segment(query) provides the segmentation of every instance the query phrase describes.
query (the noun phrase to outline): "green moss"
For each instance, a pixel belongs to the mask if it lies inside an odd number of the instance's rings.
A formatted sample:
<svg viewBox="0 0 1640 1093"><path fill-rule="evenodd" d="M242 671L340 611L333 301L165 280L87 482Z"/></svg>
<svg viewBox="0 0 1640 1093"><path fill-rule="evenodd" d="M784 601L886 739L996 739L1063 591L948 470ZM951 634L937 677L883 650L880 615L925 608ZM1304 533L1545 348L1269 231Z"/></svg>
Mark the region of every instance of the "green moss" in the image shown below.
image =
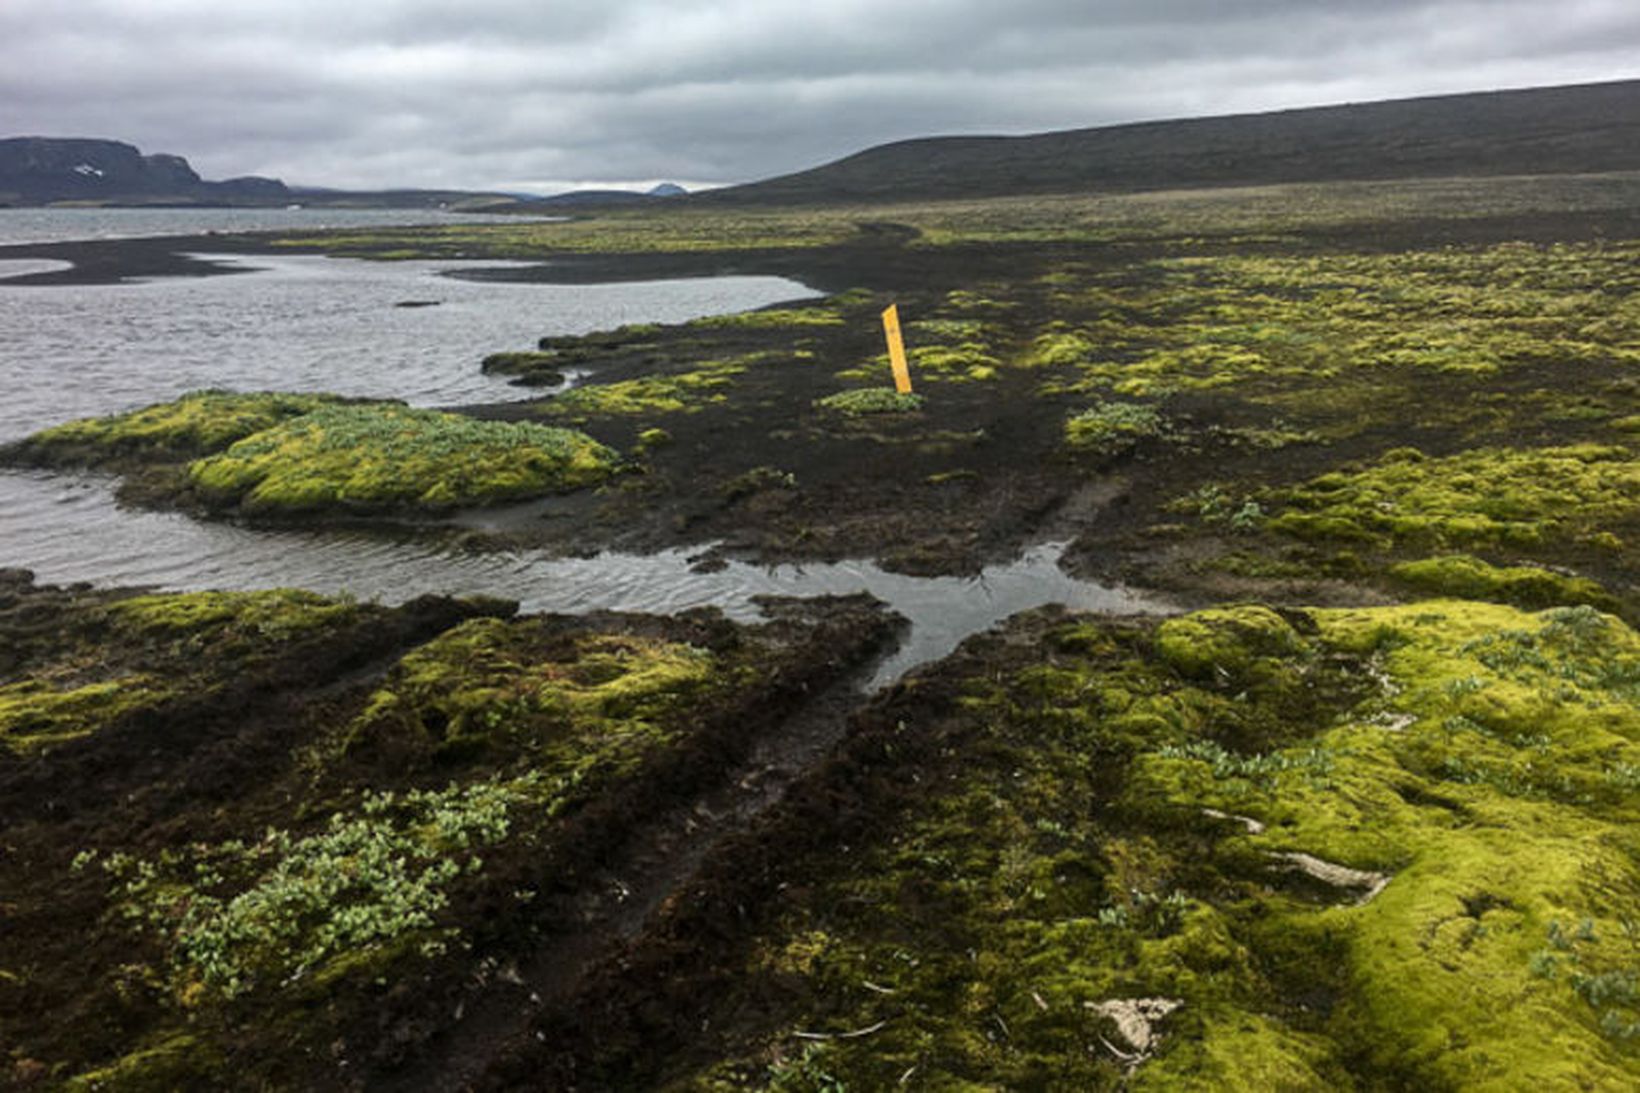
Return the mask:
<svg viewBox="0 0 1640 1093"><path fill-rule="evenodd" d="M133 711L156 706L171 696L172 688L160 680L146 675L133 675L62 691L35 679L0 686L0 744L15 754L26 754L95 733Z"/></svg>
<svg viewBox="0 0 1640 1093"><path fill-rule="evenodd" d="M64 1088L75 1093L94 1093L101 1090L114 1090L129 1093L170 1093L174 1090L219 1082L222 1076L216 1071L219 1061L214 1052L192 1035L181 1032L168 1034L148 1045L133 1051L108 1065L77 1075L65 1083Z"/></svg>
<svg viewBox="0 0 1640 1093"><path fill-rule="evenodd" d="M839 392L815 401L815 406L848 417L857 417L874 415L911 413L920 409L923 403L923 397L914 393L900 393L891 388L862 388Z"/></svg>
<svg viewBox="0 0 1640 1093"><path fill-rule="evenodd" d="M1605 278L1622 279L1628 249L1593 246L1528 247L1511 244L1478 250L1428 250L1397 254L1249 255L1165 259L1147 264L1148 274L1120 287L1099 286L1088 298L1095 319L1080 330L1053 330L1040 337L1027 359L1078 367L1083 389L1135 396L1233 387L1277 391L1296 382L1312 388L1318 381L1355 385L1385 372L1480 378L1543 362L1630 363L1638 358L1636 315L1623 294L1603 291Z"/></svg>
<svg viewBox="0 0 1640 1093"><path fill-rule="evenodd" d="M292 588L251 592L209 591L138 596L116 602L108 610L113 621L139 635L166 638L196 636L207 632L211 641L223 641L227 629L277 642L356 617L359 610L355 603Z"/></svg>
<svg viewBox="0 0 1640 1093"><path fill-rule="evenodd" d="M742 1061L779 1050L792 1028L832 1034L870 1028L869 1037L830 1039L799 1068L850 1088L892 1088L908 1071L931 1088L1245 1089L1627 1087L1640 1078L1631 1029L1640 1021L1640 967L1633 945L1640 876L1631 829L1640 812L1640 635L1585 606L1530 614L1500 605L1440 601L1404 607L1281 613L1255 605L1202 612L1143 629L1095 621L1016 623L1021 639L970 670L955 727L936 721L879 729L884 754L922 756L901 809L843 852L817 854L801 871L804 899L784 901L745 954L752 979L778 985L773 1034L741 1045ZM1160 1041L1128 1080L1115 1049L1133 1049L1092 1006L1130 998L1172 998L1181 1006L1154 1026ZM1283 868L1283 853L1383 874L1381 888L1362 880L1320 881ZM926 733L949 734L916 751Z"/></svg>
<svg viewBox="0 0 1640 1093"><path fill-rule="evenodd" d="M727 480L718 488L718 495L728 504L770 490L788 490L797 488L798 482L794 473L769 465L760 465Z"/></svg>
<svg viewBox="0 0 1640 1093"><path fill-rule="evenodd" d="M1611 611L1617 602L1597 583L1588 579L1568 576L1533 566L1498 567L1469 555L1450 555L1402 563L1389 570L1393 577L1410 588L1435 595L1501 602L1529 608L1540 608L1558 605L1590 604Z"/></svg>
<svg viewBox="0 0 1640 1093"><path fill-rule="evenodd" d="M483 359L481 368L484 373L516 376L524 384L534 386L555 386L564 382L564 357L559 351L511 351L490 354Z"/></svg>
<svg viewBox="0 0 1640 1093"><path fill-rule="evenodd" d="M1422 1085L1501 1089L1531 1073L1550 1083L1575 1073L1592 1085L1622 1084L1635 1067L1599 1029L1606 1016L1571 1001L1570 989L1533 978L1530 958L1554 918L1593 917L1595 934L1614 929L1615 907L1583 886L1595 874L1620 891L1640 891L1633 860L1604 842L1635 810L1611 785L1611 760L1640 746L1640 709L1634 703L1640 643L1621 623L1581 607L1531 616L1507 608L1446 601L1432 606L1315 613L1320 650L1375 655L1383 684L1377 693L1342 709L1311 745L1333 756L1326 779L1286 776L1271 784L1172 779L1141 766L1140 779L1178 803L1240 811L1272 825L1261 845L1394 872L1394 879L1369 907L1334 920L1349 939L1348 1001L1333 1034L1363 1044L1374 1068L1418 1075ZM1626 959L1618 948L1590 944L1579 958L1599 969Z"/></svg>
<svg viewBox="0 0 1640 1093"><path fill-rule="evenodd" d="M617 456L581 433L524 423L485 422L457 415L384 404L327 407L240 441L221 454L189 465L190 484L208 503L218 506L236 505L248 512L297 513L324 509L447 508L541 495L596 484L614 472Z"/></svg>
<svg viewBox="0 0 1640 1093"><path fill-rule="evenodd" d="M1084 333L1075 331L1051 330L1038 336L1021 362L1029 367L1059 367L1081 364L1093 357L1096 351L1095 343Z"/></svg>
<svg viewBox="0 0 1640 1093"><path fill-rule="evenodd" d="M1353 1084L1337 1057L1336 1048L1326 1037L1293 1029L1280 1021L1257 1013L1239 1012L1228 1007L1215 1007L1186 1038L1181 1038L1162 1057L1139 1069L1129 1087L1137 1093L1183 1091L1191 1093L1265 1093L1269 1091L1332 1090L1352 1088Z"/></svg>
<svg viewBox="0 0 1640 1093"><path fill-rule="evenodd" d="M718 316L711 316L693 320L691 326L707 328L734 328L763 329L793 327L841 326L844 322L843 317L835 311L821 307L771 309Z"/></svg>
<svg viewBox="0 0 1640 1093"><path fill-rule="evenodd" d="M482 370L487 373L513 374L531 371L544 367L553 367L558 359L557 353L550 351L509 351L489 354L482 361Z"/></svg>
<svg viewBox="0 0 1640 1093"><path fill-rule="evenodd" d="M992 329L988 323L974 319L933 318L917 320L906 325L906 332L913 336L948 343L982 342L986 340Z"/></svg>
<svg viewBox="0 0 1640 1093"><path fill-rule="evenodd" d="M1640 507L1640 465L1626 448L1585 445L1542 449L1478 449L1435 460L1409 448L1388 453L1371 466L1352 473L1329 473L1297 487L1272 494L1281 507L1267 522L1271 529L1303 538L1448 545L1479 543L1530 543L1599 530L1597 523L1627 516Z"/></svg>
<svg viewBox="0 0 1640 1093"><path fill-rule="evenodd" d="M1244 674L1261 658L1293 656L1301 651L1303 643L1289 623L1269 608L1257 605L1248 605L1207 610L1163 623L1157 632L1156 649L1163 661L1187 676L1209 678L1220 672L1238 676Z"/></svg>
<svg viewBox="0 0 1640 1093"><path fill-rule="evenodd" d="M747 365L741 359L708 363L693 370L672 374L658 374L622 381L580 385L539 406L541 410L554 416L577 419L599 416L636 416L697 411L708 405L724 402L733 377L745 371Z"/></svg>
<svg viewBox="0 0 1640 1093"><path fill-rule="evenodd" d="M505 743L508 750L523 747L533 755L532 768L562 790L561 807L590 789L592 773L624 770L676 731L666 720L713 681L714 659L694 647L640 638L592 636L577 640L553 640L538 621L507 622L481 619L469 621L404 658L384 688L376 693L350 731L352 750L457 754L467 754Z"/></svg>
<svg viewBox="0 0 1640 1093"><path fill-rule="evenodd" d="M994 298L972 290L961 289L948 292L945 297L945 304L957 312L999 312L1008 310L1017 305L1012 301Z"/></svg>
<svg viewBox="0 0 1640 1093"><path fill-rule="evenodd" d="M273 393L238 394L224 391L196 391L176 400L117 415L72 422L36 433L28 443L33 450L45 453L61 453L88 460L126 455L170 459L189 458L220 451L236 441L338 401L334 396Z"/></svg>
<svg viewBox="0 0 1640 1093"><path fill-rule="evenodd" d="M666 430L658 427L643 430L638 437L638 447L642 452L670 444L673 440L672 435Z"/></svg>
<svg viewBox="0 0 1640 1093"><path fill-rule="evenodd" d="M908 351L908 366L914 379L931 380L947 380L956 382L993 380L998 376L1002 362L991 353L987 345L976 342L966 342L954 345L913 346ZM887 369L889 361L885 355L874 362L880 369Z"/></svg>

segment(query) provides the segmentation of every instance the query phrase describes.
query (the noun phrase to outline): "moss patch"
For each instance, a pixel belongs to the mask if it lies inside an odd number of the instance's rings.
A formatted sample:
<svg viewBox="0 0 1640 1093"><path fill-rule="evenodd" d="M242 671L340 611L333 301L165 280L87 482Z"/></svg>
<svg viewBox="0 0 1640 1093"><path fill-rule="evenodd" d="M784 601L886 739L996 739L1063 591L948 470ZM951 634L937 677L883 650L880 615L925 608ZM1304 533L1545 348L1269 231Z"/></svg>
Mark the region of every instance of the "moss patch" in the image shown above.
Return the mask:
<svg viewBox="0 0 1640 1093"><path fill-rule="evenodd" d="M1448 249L1389 254L1175 257L1150 264L1152 278L1137 287L1095 286L1083 302L1097 316L1086 327L1046 334L1032 350L1036 358L1079 364L1088 386L1131 396L1256 385L1278 378L1308 386L1322 380L1351 383L1386 369L1481 377L1540 361L1631 362L1640 358L1640 326L1623 286L1630 283L1628 247L1578 246L1535 247L1510 244L1477 250Z"/></svg>
<svg viewBox="0 0 1640 1093"><path fill-rule="evenodd" d="M673 374L657 374L621 381L580 385L539 407L543 412L554 417L582 420L600 416L628 417L698 411L705 406L725 401L733 377L745 371L747 365L742 360L708 362L697 368Z"/></svg>
<svg viewBox="0 0 1640 1093"><path fill-rule="evenodd" d="M595 637L556 641L545 635L539 623L478 619L465 624L404 658L385 688L376 693L349 732L351 750L466 754L494 746L533 754L532 767L565 797L553 806L561 809L572 794L589 792L596 773L625 769L652 747L667 742L675 730L664 716L686 705L711 683L721 684L711 654L689 646L635 637Z"/></svg>
<svg viewBox="0 0 1640 1093"><path fill-rule="evenodd" d="M767 922L747 942L733 991L773 1009L731 1056L687 1088L708 1088L769 1058L801 1088L817 1074L847 1088L891 1088L907 1074L927 1087L1204 1089L1511 1088L1523 1083L1618 1089L1640 1079L1634 1031L1640 1012L1633 912L1640 885L1632 835L1640 761L1640 638L1619 621L1582 606L1530 614L1504 606L1442 601L1399 608L1296 612L1249 605L1184 616L1155 629L1090 622L1017 621L1008 640L972 650L955 711L921 722L908 704L885 710L864 750L916 764L893 811L854 831L847 852L821 849L782 876L800 895L774 897ZM1111 999L1175 1000L1143 1051L1101 1010Z"/></svg>
<svg viewBox="0 0 1640 1093"><path fill-rule="evenodd" d="M25 754L94 733L134 710L156 706L172 695L173 689L159 679L144 675L133 675L61 691L41 681L31 680L0 686L0 745L17 754Z"/></svg>
<svg viewBox="0 0 1640 1093"><path fill-rule="evenodd" d="M566 381L563 372L564 361L560 353L553 351L510 351L490 354L483 359L481 366L482 372L517 377L516 383L528 386L555 386Z"/></svg>
<svg viewBox="0 0 1640 1093"><path fill-rule="evenodd" d="M837 311L822 307L803 308L778 308L699 318L692 321L691 326L709 329L737 328L744 329L756 329L840 326L846 321Z"/></svg>
<svg viewBox="0 0 1640 1093"><path fill-rule="evenodd" d="M1583 445L1540 449L1478 449L1443 458L1428 458L1414 449L1394 450L1360 471L1330 473L1272 496L1281 507L1273 512L1267 527L1297 537L1352 540L1381 543L1428 543L1453 546L1478 543L1532 543L1594 531L1600 522L1626 517L1640 507L1640 465L1626 447Z"/></svg>
<svg viewBox="0 0 1640 1093"><path fill-rule="evenodd" d="M359 613L355 603L301 590L280 589L254 592L209 591L135 596L115 602L108 611L114 622L141 636L165 639L191 638L219 642L231 639L230 631L269 640L284 640L350 619Z"/></svg>

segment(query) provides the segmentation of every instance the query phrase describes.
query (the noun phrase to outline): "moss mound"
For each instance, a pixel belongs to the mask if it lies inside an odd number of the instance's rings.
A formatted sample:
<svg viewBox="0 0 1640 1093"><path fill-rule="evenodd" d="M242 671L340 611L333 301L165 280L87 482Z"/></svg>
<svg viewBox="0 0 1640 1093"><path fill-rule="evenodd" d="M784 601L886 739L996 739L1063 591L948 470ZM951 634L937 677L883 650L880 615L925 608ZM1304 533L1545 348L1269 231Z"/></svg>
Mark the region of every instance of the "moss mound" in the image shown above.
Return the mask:
<svg viewBox="0 0 1640 1093"><path fill-rule="evenodd" d="M525 748L533 753L532 769L547 779L538 795L556 794L561 809L570 797L591 792L600 771L626 769L650 748L673 740L678 726L662 726L667 717L714 683L723 683L710 652L687 645L635 636L591 636L578 640L552 640L538 623L478 619L462 625L404 658L349 730L348 750L378 754L465 754L493 747Z"/></svg>
<svg viewBox="0 0 1640 1093"><path fill-rule="evenodd" d="M580 432L525 423L483 422L457 415L386 404L328 406L242 440L219 455L196 461L187 469L191 485L208 504L256 513L300 513L332 508L375 510L401 508L441 509L542 495L597 484L615 471L618 456Z"/></svg>
<svg viewBox="0 0 1640 1093"><path fill-rule="evenodd" d="M173 460L215 453L248 436L342 400L324 394L244 393L209 390L189 393L176 400L112 416L70 422L39 432L25 442L24 451L32 457L57 462L99 462L122 456Z"/></svg>
<svg viewBox="0 0 1640 1093"><path fill-rule="evenodd" d="M1606 610L1617 610L1617 602L1597 582L1584 578L1568 576L1535 566L1495 566L1470 555L1448 555L1398 564L1390 570L1390 575L1410 588L1435 595L1507 603L1529 608L1586 604Z"/></svg>
<svg viewBox="0 0 1640 1093"><path fill-rule="evenodd" d="M172 638L204 638L215 643L225 640L231 631L277 640L312 631L358 615L357 605L346 599L338 599L296 589L277 589L252 592L206 591L135 596L113 604L109 612L118 625L142 637Z"/></svg>
<svg viewBox="0 0 1640 1093"><path fill-rule="evenodd" d="M518 384L526 386L556 386L564 382L565 376L561 370L565 362L557 351L510 351L490 354L483 359L481 369L484 373L514 376Z"/></svg>

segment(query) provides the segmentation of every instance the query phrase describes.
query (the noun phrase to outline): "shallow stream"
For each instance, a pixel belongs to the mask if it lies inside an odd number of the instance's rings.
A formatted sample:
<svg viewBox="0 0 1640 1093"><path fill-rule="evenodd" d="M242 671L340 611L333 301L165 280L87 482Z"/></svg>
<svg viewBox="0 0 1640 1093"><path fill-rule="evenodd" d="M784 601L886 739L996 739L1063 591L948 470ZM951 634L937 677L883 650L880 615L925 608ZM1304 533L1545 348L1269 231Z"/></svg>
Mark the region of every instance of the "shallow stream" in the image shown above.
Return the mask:
<svg viewBox="0 0 1640 1093"><path fill-rule="evenodd" d="M912 628L898 652L877 667L872 688L891 683L913 667L945 656L964 638L1020 611L1057 602L1074 609L1125 614L1167 610L1166 605L1127 589L1069 578L1058 566L1061 544L1039 544L1012 563L987 567L978 577L914 577L887 572L871 561L765 566L732 561L722 568L698 573L690 563L702 550L671 550L649 555L605 553L591 558L559 558L535 551L483 551L464 548L456 536L247 529L228 524L200 522L178 514L123 511L113 501L111 480L96 476L29 473L7 475L0 496L0 537L8 564L30 567L44 583L92 582L103 586L149 585L171 589L247 589L290 586L398 603L424 593L495 596L519 600L524 611L583 613L604 610L667 614L711 605L735 620L754 622L762 617L757 597L872 594L911 621Z"/></svg>

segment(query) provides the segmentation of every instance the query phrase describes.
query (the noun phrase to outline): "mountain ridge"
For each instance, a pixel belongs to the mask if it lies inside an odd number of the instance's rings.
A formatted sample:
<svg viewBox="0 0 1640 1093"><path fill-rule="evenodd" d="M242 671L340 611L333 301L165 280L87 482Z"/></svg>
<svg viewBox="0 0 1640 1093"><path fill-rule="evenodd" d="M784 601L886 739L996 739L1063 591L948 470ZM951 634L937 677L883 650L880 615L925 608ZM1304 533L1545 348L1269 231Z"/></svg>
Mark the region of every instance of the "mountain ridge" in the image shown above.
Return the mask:
<svg viewBox="0 0 1640 1093"><path fill-rule="evenodd" d="M99 202L176 200L191 203L273 203L288 200L290 191L281 180L249 175L215 182L203 179L182 156L164 153L144 155L135 145L111 139L24 136L0 139L0 203L35 204L69 201Z"/></svg>
<svg viewBox="0 0 1640 1093"><path fill-rule="evenodd" d="M876 201L1003 196L1013 194L1099 191L1126 192L1183 187L1384 179L1472 174L1592 173L1640 169L1640 80L1453 94L1228 115L1139 122L1029 134L919 137L874 146L819 166L696 196L695 201L784 204L811 201Z"/></svg>

